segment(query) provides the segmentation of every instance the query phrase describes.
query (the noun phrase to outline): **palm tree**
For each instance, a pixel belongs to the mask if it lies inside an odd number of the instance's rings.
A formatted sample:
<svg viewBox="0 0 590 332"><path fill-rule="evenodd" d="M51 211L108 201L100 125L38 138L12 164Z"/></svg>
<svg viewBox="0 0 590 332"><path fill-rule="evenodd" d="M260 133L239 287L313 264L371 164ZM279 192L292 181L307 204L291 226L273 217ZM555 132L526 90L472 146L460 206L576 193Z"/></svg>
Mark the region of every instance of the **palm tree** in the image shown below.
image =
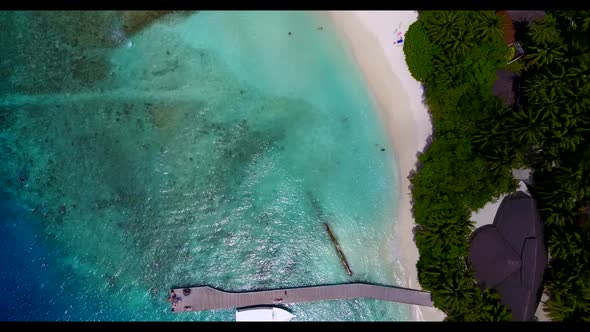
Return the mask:
<svg viewBox="0 0 590 332"><path fill-rule="evenodd" d="M588 271L582 271L579 265L569 264L558 266L554 266L549 271L551 276L547 289L550 297L546 304L545 310L553 320L560 321L581 321L590 314L590 306L588 293L588 279L589 281Z"/></svg>
<svg viewBox="0 0 590 332"><path fill-rule="evenodd" d="M543 73L533 73L529 78L525 79L522 86L522 90L524 93L524 95L529 102L538 103L540 102L540 91L545 88L549 79L548 76Z"/></svg>
<svg viewBox="0 0 590 332"><path fill-rule="evenodd" d="M455 270L447 275L439 289L433 290L433 296L434 300L441 304L442 307L449 311L457 311L464 310L473 304L477 290L475 283L472 279L465 276Z"/></svg>
<svg viewBox="0 0 590 332"><path fill-rule="evenodd" d="M564 151L575 151L577 146L582 142L583 138L579 133L571 133L566 127L562 130L552 130L552 140L556 142L557 146Z"/></svg>
<svg viewBox="0 0 590 332"><path fill-rule="evenodd" d="M582 250L584 249L584 245L581 234L577 232L569 232L564 230L562 227L556 229L556 232L555 232L549 236L548 243L552 257L553 257L565 260L571 259L575 259L582 254Z"/></svg>
<svg viewBox="0 0 590 332"><path fill-rule="evenodd" d="M474 32L474 36L479 40L490 42L501 40L503 35L502 26L502 18L497 14L493 11L480 11L475 13L476 27Z"/></svg>
<svg viewBox="0 0 590 332"><path fill-rule="evenodd" d="M442 320L445 322L458 322L473 321L470 317L465 311L451 312L453 311L446 311L446 317Z"/></svg>
<svg viewBox="0 0 590 332"><path fill-rule="evenodd" d="M571 96L577 103L584 104L584 108L588 107L590 102L590 98L587 97L590 96L590 75L587 74L590 70L587 65L583 64L579 64L568 68L567 72L565 76L568 81L568 86L571 90ZM588 62L590 65L590 56Z"/></svg>
<svg viewBox="0 0 590 332"><path fill-rule="evenodd" d="M466 35L450 40L445 46L445 49L449 52L455 54L459 56L463 56L470 50L473 45L474 44L469 41L471 39L464 36Z"/></svg>
<svg viewBox="0 0 590 332"><path fill-rule="evenodd" d="M425 23L425 28L430 39L435 43L445 48L454 44L457 40L462 41L466 35L467 30L464 18L465 15L460 12L450 11L440 11L428 17Z"/></svg>
<svg viewBox="0 0 590 332"><path fill-rule="evenodd" d="M572 10L565 10L563 11L559 11L555 14L559 17L565 19L571 29L576 31L583 32L587 32L590 27L590 11Z"/></svg>
<svg viewBox="0 0 590 332"><path fill-rule="evenodd" d="M543 310L548 314L552 321L565 321L569 319L572 315L575 309L564 299L558 291L557 293L553 294L550 299L546 303L546 305Z"/></svg>
<svg viewBox="0 0 590 332"><path fill-rule="evenodd" d="M482 299L476 302L474 307L469 310L464 320L464 321L483 322L491 322L510 321L512 316L505 306L501 304L498 300L487 300L482 298Z"/></svg>
<svg viewBox="0 0 590 332"><path fill-rule="evenodd" d="M530 108L525 109L519 108L514 114L512 118L508 118L505 125L510 130L513 141L521 144L525 144L528 146L542 146L546 136L547 131L549 130L549 126L542 120L542 112L535 112Z"/></svg>
<svg viewBox="0 0 590 332"><path fill-rule="evenodd" d="M579 11L578 14L578 19L579 19L577 23L578 30L581 32L587 32L590 28L590 12L586 11Z"/></svg>
<svg viewBox="0 0 590 332"><path fill-rule="evenodd" d="M489 124L492 128L481 128L478 132L474 133L473 138L473 142L477 149L485 153L485 151L490 151L488 147L493 149L495 147L505 147L510 145L509 135L510 131L505 127L503 121L499 120L491 120Z"/></svg>
<svg viewBox="0 0 590 332"><path fill-rule="evenodd" d="M416 266L418 270L418 276L420 284L427 289L435 289L439 287L443 281L448 275L451 270L455 269L455 267L447 262L439 259L428 260L430 253L426 254L421 254Z"/></svg>
<svg viewBox="0 0 590 332"><path fill-rule="evenodd" d="M534 51L524 57L527 62L527 66L539 67L547 65L551 63L563 60L565 55L565 46L561 45L549 47L543 46L531 46L530 49Z"/></svg>
<svg viewBox="0 0 590 332"><path fill-rule="evenodd" d="M550 44L556 43L560 38L560 32L557 27L557 22L555 18L551 15L547 15L544 19L535 21L530 25L528 33L534 43L546 46Z"/></svg>
<svg viewBox="0 0 590 332"><path fill-rule="evenodd" d="M467 254L468 250L468 237L471 233L473 227L470 221L465 218L456 217L448 219L442 218L431 219L416 235L416 242L419 247L426 248L434 255L444 257L447 259L455 259Z"/></svg>

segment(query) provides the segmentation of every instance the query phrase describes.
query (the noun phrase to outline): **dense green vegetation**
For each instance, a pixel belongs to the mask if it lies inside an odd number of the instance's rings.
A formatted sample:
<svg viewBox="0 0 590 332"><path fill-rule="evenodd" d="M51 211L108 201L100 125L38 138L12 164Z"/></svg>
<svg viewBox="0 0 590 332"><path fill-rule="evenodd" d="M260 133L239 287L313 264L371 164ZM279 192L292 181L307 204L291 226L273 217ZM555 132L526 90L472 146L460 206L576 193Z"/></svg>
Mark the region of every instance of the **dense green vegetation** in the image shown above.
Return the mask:
<svg viewBox="0 0 590 332"><path fill-rule="evenodd" d="M492 199L516 187L509 170L491 168L489 161L478 152L474 143L483 123L496 114L503 107L490 93L497 69L506 65L508 50L503 41L501 30L501 20L493 11L475 12L468 11L456 12L420 12L419 20L413 24L406 36L405 50L409 68L413 75L422 81L426 89L426 100L433 118L434 132L432 145L419 157L419 170L411 179L414 202L414 213L417 225L416 242L420 252L420 259L417 266L421 285L432 292L435 305L448 314L447 320L489 321L510 319L508 312L499 302L497 294L479 289L466 260L469 247L469 238L473 229L470 219L470 211L479 209ZM421 54L419 61L411 61L416 49L432 49L429 64ZM416 34L419 38L419 47L413 47ZM428 71L420 66L433 68Z"/></svg>
<svg viewBox="0 0 590 332"><path fill-rule="evenodd" d="M516 68L523 73L521 104L514 110L503 107L499 100L490 94L496 70L505 68L509 51L502 38L501 19L494 11L465 12L423 11L407 33L405 50L410 70L426 87L426 100L433 118L434 132L432 145L419 157L418 171L411 180L417 229L416 242L421 255L417 265L420 284L432 292L435 306L447 313L447 320L487 321L511 319L509 313L499 302L497 294L481 290L476 284L466 260L472 228L470 213L501 194L515 190L516 182L511 175L511 169L525 167L534 169L536 186L531 193L538 199L546 225L546 238L552 259L547 274L547 292L550 297L546 309L554 320L587 320L590 315L590 238L588 215L590 211L590 119L588 110L590 105L590 34L588 30L590 15L586 12L555 12L530 27L522 41L527 55ZM430 44L431 55L416 54Z"/></svg>
<svg viewBox="0 0 590 332"><path fill-rule="evenodd" d="M558 321L590 321L590 224L588 218L590 208L590 11L557 11L551 12L541 21L533 23L523 37L522 43L528 54L525 58L526 67L523 73L522 104L514 134L499 143L509 147L509 154L524 159L524 165L534 169L536 185L534 191L545 221L545 234L551 259L549 268L546 273L547 282L546 289L549 299L545 308L551 318ZM512 122L508 116L504 123Z"/></svg>
<svg viewBox="0 0 590 332"><path fill-rule="evenodd" d="M423 81L431 75L433 68L431 65L433 55L436 51L435 46L430 42L422 25L420 24L412 24L404 36L411 39L413 43L404 43L404 51L407 56L407 61L411 69L411 73L414 78L419 81Z"/></svg>
<svg viewBox="0 0 590 332"><path fill-rule="evenodd" d="M515 73L519 73L520 75L524 69L524 60L521 58L511 63L506 65L503 69L506 70L511 71Z"/></svg>

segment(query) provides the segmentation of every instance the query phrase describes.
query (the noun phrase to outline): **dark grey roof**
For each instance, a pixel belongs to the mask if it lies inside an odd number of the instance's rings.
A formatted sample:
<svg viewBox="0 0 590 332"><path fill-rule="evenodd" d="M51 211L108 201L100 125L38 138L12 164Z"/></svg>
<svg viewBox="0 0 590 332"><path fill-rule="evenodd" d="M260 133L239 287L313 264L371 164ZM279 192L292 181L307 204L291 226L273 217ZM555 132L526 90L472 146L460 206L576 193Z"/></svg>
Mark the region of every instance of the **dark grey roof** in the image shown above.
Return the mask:
<svg viewBox="0 0 590 332"><path fill-rule="evenodd" d="M500 98L505 106L510 107L514 105L516 97L516 91L518 75L513 72L505 70L498 70L496 73L496 80L492 87L492 95Z"/></svg>
<svg viewBox="0 0 590 332"><path fill-rule="evenodd" d="M493 224L480 227L472 235L469 259L479 285L484 288L493 288L499 292L503 304L512 311L513 319L519 321L532 320L540 299L539 292L542 286L544 272L547 265L547 254L543 238L543 225L534 199L520 191L504 198L496 214Z"/></svg>
<svg viewBox="0 0 590 332"><path fill-rule="evenodd" d="M507 13L513 21L518 22L531 22L534 20L541 19L545 17L546 15L545 11L539 10L506 10Z"/></svg>

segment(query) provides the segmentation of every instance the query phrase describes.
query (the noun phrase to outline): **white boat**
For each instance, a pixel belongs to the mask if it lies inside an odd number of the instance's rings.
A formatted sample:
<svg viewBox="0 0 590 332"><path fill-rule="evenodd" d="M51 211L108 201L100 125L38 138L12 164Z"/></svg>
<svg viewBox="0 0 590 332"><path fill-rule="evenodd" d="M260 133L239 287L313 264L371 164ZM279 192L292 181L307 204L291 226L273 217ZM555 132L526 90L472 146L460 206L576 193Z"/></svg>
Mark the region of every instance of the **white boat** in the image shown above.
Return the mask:
<svg viewBox="0 0 590 332"><path fill-rule="evenodd" d="M296 317L286 310L280 308L268 306L264 307L259 305L258 307L238 308L236 311L236 321L289 321Z"/></svg>

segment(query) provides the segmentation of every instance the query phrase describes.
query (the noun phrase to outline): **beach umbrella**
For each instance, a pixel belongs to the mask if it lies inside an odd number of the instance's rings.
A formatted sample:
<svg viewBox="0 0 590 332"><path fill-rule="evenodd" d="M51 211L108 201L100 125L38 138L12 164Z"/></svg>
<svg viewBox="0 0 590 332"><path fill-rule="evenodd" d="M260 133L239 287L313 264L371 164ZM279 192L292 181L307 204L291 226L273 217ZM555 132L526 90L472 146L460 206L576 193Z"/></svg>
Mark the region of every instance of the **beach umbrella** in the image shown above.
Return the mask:
<svg viewBox="0 0 590 332"><path fill-rule="evenodd" d="M512 313L512 319L516 321L532 320L542 295L543 277L548 259L543 237L543 224L537 209L536 201L524 192L520 191L505 197L498 209L493 224L483 226L474 231L471 241L469 260L479 285L483 288L491 288L497 290L501 297L502 302Z"/></svg>

